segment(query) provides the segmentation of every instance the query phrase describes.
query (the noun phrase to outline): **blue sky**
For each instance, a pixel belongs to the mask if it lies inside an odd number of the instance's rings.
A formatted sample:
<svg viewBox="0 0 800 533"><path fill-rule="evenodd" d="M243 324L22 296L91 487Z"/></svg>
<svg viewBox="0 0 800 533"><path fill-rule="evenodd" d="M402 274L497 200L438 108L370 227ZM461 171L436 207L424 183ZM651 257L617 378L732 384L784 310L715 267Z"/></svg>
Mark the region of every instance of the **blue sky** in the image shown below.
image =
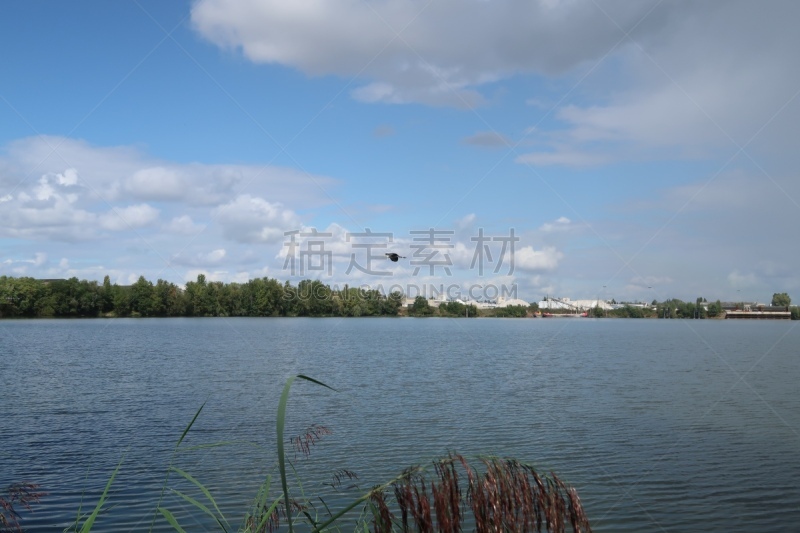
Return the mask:
<svg viewBox="0 0 800 533"><path fill-rule="evenodd" d="M663 299L671 297L768 300L775 291L800 297L800 251L794 236L800 214L796 125L800 116L800 38L794 28L800 5L790 1L663 2L443 0L322 1L204 0L193 2L33 2L0 4L0 274L46 278L75 277L128 283L141 276L183 284L199 275L228 282L267 276L283 280L317 277L329 284L498 286L517 287L518 297L534 301L546 294L576 298ZM300 238L297 250L330 250L330 269L291 273L285 266L289 231L311 234L313 228L325 236ZM396 250L407 257L396 264L376 259L373 268L392 275L378 276L349 267L353 260L364 267L366 248L354 246L366 228L392 237L372 240L374 255ZM481 227L494 263L480 273L474 258ZM439 248L424 247L411 231L442 230ZM514 231L514 253L500 246Z"/></svg>

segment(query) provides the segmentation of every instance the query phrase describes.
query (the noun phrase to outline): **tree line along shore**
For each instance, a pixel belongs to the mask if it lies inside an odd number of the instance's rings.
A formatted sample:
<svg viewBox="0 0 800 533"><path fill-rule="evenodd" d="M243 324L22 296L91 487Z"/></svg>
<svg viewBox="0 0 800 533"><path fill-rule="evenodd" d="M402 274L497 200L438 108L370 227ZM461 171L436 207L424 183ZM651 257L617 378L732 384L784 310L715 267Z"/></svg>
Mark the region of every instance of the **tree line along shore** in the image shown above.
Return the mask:
<svg viewBox="0 0 800 533"><path fill-rule="evenodd" d="M159 278L155 284L141 276L134 284L125 286L111 283L108 275L101 282L73 279L44 280L27 277L0 276L0 318L189 317L280 317L303 316L315 317L332 316L346 317L373 316L520 317L542 316L537 304L480 309L473 305L460 302L445 302L436 307L420 296L408 308L403 305L404 297L399 291L385 295L379 291L360 287L331 287L317 280L304 280L295 285L269 278L257 278L244 283L228 283L209 281L201 273L195 281L186 282L185 288ZM597 308L587 311L589 317L641 318L722 318L725 311L719 301L709 303L699 297L694 303L674 299L653 303L648 307L626 305L612 310ZM789 296L782 292L773 296L773 303L785 304L791 311L791 319L800 319L798 307L789 307Z"/></svg>

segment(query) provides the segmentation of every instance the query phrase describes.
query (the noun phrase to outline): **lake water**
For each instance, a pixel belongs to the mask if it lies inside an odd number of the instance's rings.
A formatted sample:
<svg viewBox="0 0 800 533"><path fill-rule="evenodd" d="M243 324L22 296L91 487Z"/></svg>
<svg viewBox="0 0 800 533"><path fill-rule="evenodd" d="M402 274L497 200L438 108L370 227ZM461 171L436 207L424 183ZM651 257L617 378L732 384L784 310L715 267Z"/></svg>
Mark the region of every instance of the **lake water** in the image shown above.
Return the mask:
<svg viewBox="0 0 800 533"><path fill-rule="evenodd" d="M281 389L289 376L302 372L339 389L336 393L307 382L297 382L290 397L287 436L301 433L310 423L322 424L334 431L313 447L310 457L295 460L306 491L324 490L333 470L352 469L366 488L454 449L463 454L491 453L516 457L546 472L551 470L578 489L594 531L788 531L800 525L800 322L553 319L153 319L0 321L0 486L23 480L39 483L48 494L23 521L29 531L60 531L74 520L83 499L84 510L93 506L115 466L123 460L108 503L114 506L97 521L96 531L147 531L175 444L203 401L206 405L181 447L230 441L234 443L177 454L173 462L208 486L235 528L266 475L275 472L275 414ZM214 531L212 522L168 491L165 504L189 531ZM155 530L171 530L159 516ZM188 488L173 477L172 487Z"/></svg>

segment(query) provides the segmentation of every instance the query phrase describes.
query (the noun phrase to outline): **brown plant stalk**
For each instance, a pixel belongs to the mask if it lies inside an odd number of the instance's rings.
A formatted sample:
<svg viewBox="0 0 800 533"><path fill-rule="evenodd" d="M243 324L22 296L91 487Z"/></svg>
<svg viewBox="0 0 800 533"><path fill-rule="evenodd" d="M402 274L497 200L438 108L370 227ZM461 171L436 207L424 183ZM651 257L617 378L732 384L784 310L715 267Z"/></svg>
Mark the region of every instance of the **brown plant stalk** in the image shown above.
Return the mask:
<svg viewBox="0 0 800 533"><path fill-rule="evenodd" d="M395 506L400 517L398 521L384 490L376 488L370 495L374 518L371 529L376 533L388 533L394 530L406 531L449 533L461 532L467 523L478 533L531 532L567 533L568 529L575 533L591 533L591 528L575 489L567 485L552 472L547 475L539 475L533 467L512 459L484 458L480 461L481 469L473 468L463 456L452 453L446 457L433 463L433 474L427 474L420 469L408 469L392 486ZM465 472L466 493L462 490L460 473Z"/></svg>

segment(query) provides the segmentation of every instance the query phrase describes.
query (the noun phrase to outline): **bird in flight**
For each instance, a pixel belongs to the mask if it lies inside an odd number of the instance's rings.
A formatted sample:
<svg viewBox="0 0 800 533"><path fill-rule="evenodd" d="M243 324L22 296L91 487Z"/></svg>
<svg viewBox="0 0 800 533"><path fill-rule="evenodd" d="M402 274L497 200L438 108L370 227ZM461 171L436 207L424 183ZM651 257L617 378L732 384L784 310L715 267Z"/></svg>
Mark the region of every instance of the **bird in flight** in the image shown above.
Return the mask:
<svg viewBox="0 0 800 533"><path fill-rule="evenodd" d="M398 255L400 254L394 253L385 253L388 259L389 259L393 262L397 262L401 258L406 258L403 256Z"/></svg>

